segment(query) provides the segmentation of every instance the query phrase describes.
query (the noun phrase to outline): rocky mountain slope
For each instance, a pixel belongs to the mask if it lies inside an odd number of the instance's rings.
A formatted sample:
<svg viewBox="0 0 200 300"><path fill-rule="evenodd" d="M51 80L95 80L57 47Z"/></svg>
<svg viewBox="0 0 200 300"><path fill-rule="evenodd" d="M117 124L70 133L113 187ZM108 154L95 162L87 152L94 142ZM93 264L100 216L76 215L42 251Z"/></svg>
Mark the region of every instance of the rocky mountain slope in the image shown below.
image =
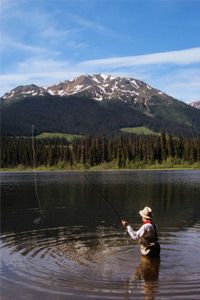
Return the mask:
<svg viewBox="0 0 200 300"><path fill-rule="evenodd" d="M19 86L7 93L2 97L6 101L10 101L14 99L18 99L33 96L45 96L48 94L55 96L62 96L76 95L85 96L99 101L104 100L108 100L117 99L126 102L137 104L142 104L147 107L151 97L157 95L162 99L169 102L169 96L141 81L132 78L120 77L115 77L111 75L99 74L94 74L93 76L89 75L84 75L77 77L72 80L65 81L58 84L47 87L48 88L39 87L33 84L25 86Z"/></svg>
<svg viewBox="0 0 200 300"><path fill-rule="evenodd" d="M118 77L102 74L96 74L92 75L84 75L45 88L34 85L20 86L7 93L1 98L2 120L2 133L13 135L29 135L31 124L35 124L38 129L38 132L47 131L71 133L110 134L119 132L120 128L140 126L146 126L156 131L166 131L173 134L198 134L200 131L200 111L156 89L141 81L132 78Z"/></svg>

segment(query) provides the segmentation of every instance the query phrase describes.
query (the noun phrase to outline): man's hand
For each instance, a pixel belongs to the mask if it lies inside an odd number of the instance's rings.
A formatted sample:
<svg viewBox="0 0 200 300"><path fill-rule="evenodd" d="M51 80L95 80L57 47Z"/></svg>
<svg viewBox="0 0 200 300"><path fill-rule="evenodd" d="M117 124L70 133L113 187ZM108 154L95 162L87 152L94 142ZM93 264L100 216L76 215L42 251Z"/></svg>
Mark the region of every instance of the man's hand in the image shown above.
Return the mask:
<svg viewBox="0 0 200 300"><path fill-rule="evenodd" d="M128 225L128 221L126 220L122 220L122 225L125 227L129 226Z"/></svg>

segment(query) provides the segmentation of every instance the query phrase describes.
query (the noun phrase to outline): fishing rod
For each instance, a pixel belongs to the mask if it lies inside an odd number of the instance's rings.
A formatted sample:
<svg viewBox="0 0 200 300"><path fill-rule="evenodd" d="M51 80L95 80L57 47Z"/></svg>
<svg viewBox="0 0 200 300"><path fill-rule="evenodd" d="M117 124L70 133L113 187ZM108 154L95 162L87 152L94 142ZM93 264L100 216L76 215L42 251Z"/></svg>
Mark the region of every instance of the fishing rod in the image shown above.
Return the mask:
<svg viewBox="0 0 200 300"><path fill-rule="evenodd" d="M122 218L119 213L115 208L116 207L113 207L109 200L105 198L104 194L98 189L94 183L89 180L87 176L83 173L81 173L86 180L87 180L89 184L91 184L96 191L100 196L106 204L113 212L118 218L120 221L121 223Z"/></svg>
<svg viewBox="0 0 200 300"><path fill-rule="evenodd" d="M38 192L37 186L36 171L35 154L35 149L34 132L34 125L32 125L32 137L31 139L32 143L32 147L33 163L34 179L34 184L35 192L38 203L38 205L40 213L40 217L35 220L34 219L34 223L38 224L40 222L41 218L41 213L42 215L41 208L41 203L40 198Z"/></svg>

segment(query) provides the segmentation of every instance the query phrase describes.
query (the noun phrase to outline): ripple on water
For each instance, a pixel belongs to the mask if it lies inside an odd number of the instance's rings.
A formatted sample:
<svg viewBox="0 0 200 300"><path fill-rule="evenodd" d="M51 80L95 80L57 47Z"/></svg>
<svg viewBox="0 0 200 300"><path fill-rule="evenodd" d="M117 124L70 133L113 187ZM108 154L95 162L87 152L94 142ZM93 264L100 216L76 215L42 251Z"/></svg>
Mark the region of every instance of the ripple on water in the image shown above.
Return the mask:
<svg viewBox="0 0 200 300"><path fill-rule="evenodd" d="M162 250L161 263L155 262L152 268L148 262L139 261L139 255L138 246L117 230L100 226L96 231L92 232L83 227L75 227L67 228L63 227L30 231L4 235L1 238L2 263L1 268L2 279L6 286L12 285L13 295L20 286L31 290L36 293L44 291L48 295L48 299L53 299L53 295L68 296L71 298L86 297L90 297L102 299L110 298L119 299L124 299L126 294L130 298L139 299L145 295L152 296L156 295L160 298L165 299L197 299L200 292L200 287L199 283L200 275L198 268L193 266L189 269L189 264L182 261L184 251L188 251L189 246L187 234L183 236L180 235L177 243L177 237L169 233L168 242L163 244ZM190 233L196 234L199 229L199 224L196 224ZM182 250L183 244L186 244L186 250ZM176 247L173 245L176 240Z"/></svg>

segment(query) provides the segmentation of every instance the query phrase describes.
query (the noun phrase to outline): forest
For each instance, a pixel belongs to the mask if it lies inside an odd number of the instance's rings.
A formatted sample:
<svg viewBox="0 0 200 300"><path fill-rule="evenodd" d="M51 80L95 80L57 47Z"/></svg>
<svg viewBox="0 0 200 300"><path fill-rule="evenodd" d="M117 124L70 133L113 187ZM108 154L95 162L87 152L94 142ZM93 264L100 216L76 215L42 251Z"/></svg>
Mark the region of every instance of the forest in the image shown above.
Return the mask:
<svg viewBox="0 0 200 300"><path fill-rule="evenodd" d="M82 139L70 141L64 138L48 138L42 139L22 137L1 137L1 169L24 168L24 169L43 168L49 168L54 167L57 169L88 169L98 167L105 169L120 168L143 168L155 165L158 167L166 166L170 167L186 165L200 167L200 138L173 137L162 132L160 136L156 135L142 136L128 134L110 138L104 137L94 137L86 136Z"/></svg>

